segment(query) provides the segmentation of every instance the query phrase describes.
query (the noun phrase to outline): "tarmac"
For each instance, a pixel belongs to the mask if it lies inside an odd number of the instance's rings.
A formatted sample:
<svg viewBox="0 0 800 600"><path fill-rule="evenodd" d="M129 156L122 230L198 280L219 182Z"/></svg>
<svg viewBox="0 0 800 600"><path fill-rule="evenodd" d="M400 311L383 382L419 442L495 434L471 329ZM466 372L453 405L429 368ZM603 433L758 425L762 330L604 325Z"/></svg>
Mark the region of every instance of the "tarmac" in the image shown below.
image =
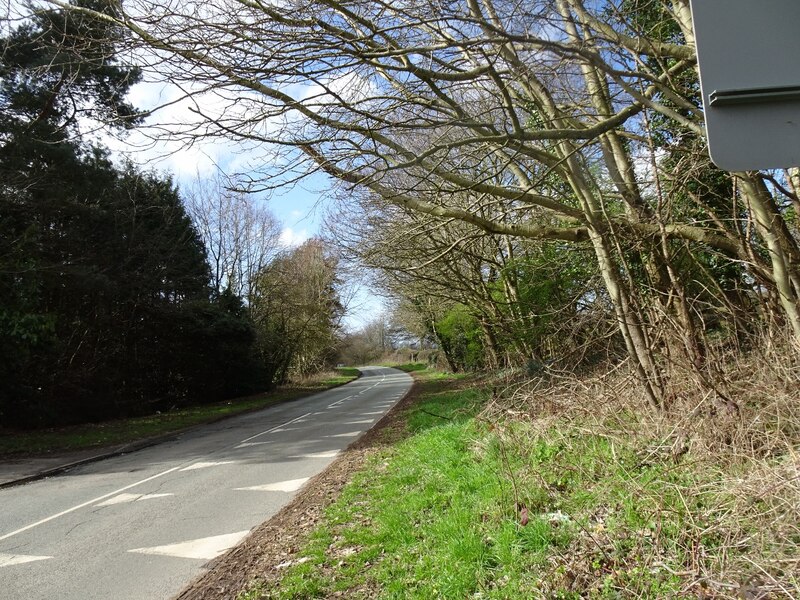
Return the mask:
<svg viewBox="0 0 800 600"><path fill-rule="evenodd" d="M172 439L187 431L183 430L165 435L148 438L120 445L107 447L65 452L56 452L46 455L27 457L0 457L0 489L20 485L43 478L57 475L68 470L85 464L128 453Z"/></svg>
<svg viewBox="0 0 800 600"><path fill-rule="evenodd" d="M239 415L264 409L260 407L240 412L235 415L224 415L209 420L203 423L176 431L114 446L64 452L55 452L45 455L26 457L0 457L0 489L19 485L59 474L81 465L132 452L173 439L189 431ZM332 387L339 387L347 384L339 384Z"/></svg>

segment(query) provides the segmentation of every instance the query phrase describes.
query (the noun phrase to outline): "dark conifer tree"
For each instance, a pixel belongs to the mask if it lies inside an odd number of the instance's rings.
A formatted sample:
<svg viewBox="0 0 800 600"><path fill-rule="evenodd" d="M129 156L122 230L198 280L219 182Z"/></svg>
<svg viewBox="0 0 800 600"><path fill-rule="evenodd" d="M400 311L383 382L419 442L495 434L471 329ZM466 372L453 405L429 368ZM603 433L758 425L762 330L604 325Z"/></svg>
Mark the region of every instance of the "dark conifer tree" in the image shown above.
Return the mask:
<svg viewBox="0 0 800 600"><path fill-rule="evenodd" d="M131 167L116 169L104 149L82 142L78 126L93 117L125 128L136 124L136 110L124 100L127 90L139 77L137 70L117 64L114 57L115 32L106 25L57 10L33 13L30 21L0 40L0 424L35 425L94 419L136 413L250 391L255 384L252 357L255 335L241 307L229 298L212 299L205 251L174 185L169 179ZM113 10L113 4L101 3L106 10Z"/></svg>

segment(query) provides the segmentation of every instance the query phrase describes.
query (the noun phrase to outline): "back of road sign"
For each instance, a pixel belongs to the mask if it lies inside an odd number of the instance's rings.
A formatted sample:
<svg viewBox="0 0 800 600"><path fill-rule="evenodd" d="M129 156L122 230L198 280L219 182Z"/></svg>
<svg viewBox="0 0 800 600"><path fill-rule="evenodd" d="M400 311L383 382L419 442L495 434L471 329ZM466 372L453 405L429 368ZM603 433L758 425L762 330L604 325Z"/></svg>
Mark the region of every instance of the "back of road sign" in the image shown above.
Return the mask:
<svg viewBox="0 0 800 600"><path fill-rule="evenodd" d="M718 167L730 171L739 171L800 166L800 0L691 0L701 84L711 158Z"/></svg>

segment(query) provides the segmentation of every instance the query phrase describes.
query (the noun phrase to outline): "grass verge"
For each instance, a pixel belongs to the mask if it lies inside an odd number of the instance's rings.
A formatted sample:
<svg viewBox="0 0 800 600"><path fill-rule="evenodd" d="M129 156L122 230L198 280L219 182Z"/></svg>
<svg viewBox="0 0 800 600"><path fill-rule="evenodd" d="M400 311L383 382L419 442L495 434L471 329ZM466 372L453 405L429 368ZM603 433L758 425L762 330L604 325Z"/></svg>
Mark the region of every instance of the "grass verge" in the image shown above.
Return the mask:
<svg viewBox="0 0 800 600"><path fill-rule="evenodd" d="M789 488L762 489L742 498L746 487L730 483L748 481L754 470L748 462L653 451L657 437L637 433L637 415L622 412L602 428L586 406L570 414L523 410L518 399L496 398L496 383L422 372L417 375L421 382L420 400L405 413L406 439L372 453L365 470L357 474L335 502L275 584L255 583L238 600L329 598L658 598L681 597L726 598L800 598L799 563L800 533L796 521L797 479L787 478ZM797 469L797 456L787 454L772 461L781 469Z"/></svg>
<svg viewBox="0 0 800 600"><path fill-rule="evenodd" d="M293 400L347 383L357 378L360 373L356 368L342 368L303 381L282 386L271 392L210 404L173 410L147 416L35 431L3 431L0 437L0 456L38 455L120 445L160 435L164 435L229 416Z"/></svg>
<svg viewBox="0 0 800 600"><path fill-rule="evenodd" d="M388 363L384 366L389 366L403 371L409 373L422 372L427 370L427 365L424 363L408 363L398 364Z"/></svg>

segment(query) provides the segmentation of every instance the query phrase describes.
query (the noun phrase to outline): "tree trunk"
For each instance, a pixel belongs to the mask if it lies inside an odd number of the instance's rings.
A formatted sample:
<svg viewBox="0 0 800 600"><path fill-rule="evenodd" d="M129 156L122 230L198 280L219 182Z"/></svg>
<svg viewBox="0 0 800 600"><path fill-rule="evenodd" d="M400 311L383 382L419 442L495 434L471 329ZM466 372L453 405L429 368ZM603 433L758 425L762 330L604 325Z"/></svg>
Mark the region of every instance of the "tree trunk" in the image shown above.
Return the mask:
<svg viewBox="0 0 800 600"><path fill-rule="evenodd" d="M606 238L593 228L590 228L590 236L604 282L613 302L619 328L636 372L642 384L648 401L654 409L659 410L663 407L664 388L661 375L655 363L645 330L619 275L619 270L613 259Z"/></svg>
<svg viewBox="0 0 800 600"><path fill-rule="evenodd" d="M744 172L736 174L740 182L743 193L751 209L758 232L766 244L770 259L775 287L786 319L792 330L795 340L800 344L800 311L798 307L798 300L793 283L793 275L790 261L782 245L778 232L780 228L776 221L781 218L774 209L773 202L762 182L753 178Z"/></svg>

